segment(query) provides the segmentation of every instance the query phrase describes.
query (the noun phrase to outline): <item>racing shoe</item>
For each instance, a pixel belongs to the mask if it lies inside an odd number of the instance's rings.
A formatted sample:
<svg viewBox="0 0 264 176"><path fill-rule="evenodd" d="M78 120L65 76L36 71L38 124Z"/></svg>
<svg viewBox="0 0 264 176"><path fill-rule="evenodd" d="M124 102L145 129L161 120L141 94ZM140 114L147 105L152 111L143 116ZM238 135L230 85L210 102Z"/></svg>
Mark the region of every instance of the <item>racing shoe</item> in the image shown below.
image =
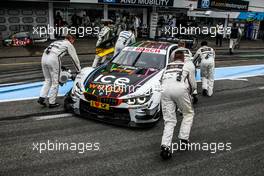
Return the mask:
<svg viewBox="0 0 264 176"><path fill-rule="evenodd" d="M40 97L39 98L37 102L41 105L44 106L46 106L45 99L46 98Z"/></svg>
<svg viewBox="0 0 264 176"><path fill-rule="evenodd" d="M166 160L171 158L172 157L172 153L170 152L170 148L168 146L162 145L161 148L160 157L161 155L162 159Z"/></svg>
<svg viewBox="0 0 264 176"><path fill-rule="evenodd" d="M202 94L204 96L208 96L208 93L206 89L203 89Z"/></svg>
<svg viewBox="0 0 264 176"><path fill-rule="evenodd" d="M196 94L194 94L193 97L193 104L197 104L198 103L198 99Z"/></svg>
<svg viewBox="0 0 264 176"><path fill-rule="evenodd" d="M60 106L60 104L59 103L55 103L53 104L49 104L49 108L55 108Z"/></svg>

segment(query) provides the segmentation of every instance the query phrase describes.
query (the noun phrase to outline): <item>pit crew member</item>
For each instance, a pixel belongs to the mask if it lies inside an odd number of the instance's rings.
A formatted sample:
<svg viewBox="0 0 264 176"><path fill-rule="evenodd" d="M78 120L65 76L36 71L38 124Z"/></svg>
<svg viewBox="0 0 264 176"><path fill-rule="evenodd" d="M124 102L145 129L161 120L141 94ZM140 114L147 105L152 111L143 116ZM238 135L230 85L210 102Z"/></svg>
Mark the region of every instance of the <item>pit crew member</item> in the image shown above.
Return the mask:
<svg viewBox="0 0 264 176"><path fill-rule="evenodd" d="M100 31L98 35L98 39L96 44L96 48L99 48L102 43L110 39L112 34L111 35L110 21L105 21L104 24L104 26ZM103 62L105 58L104 57L102 58L96 54L94 60L93 65L92 63L92 67L94 67L94 68L98 66L99 61Z"/></svg>
<svg viewBox="0 0 264 176"><path fill-rule="evenodd" d="M120 32L120 34L119 35L116 43L115 46L114 57L117 54L124 48L130 44L135 43L136 41L134 33L134 29L132 28L131 27L128 31L124 31Z"/></svg>
<svg viewBox="0 0 264 176"><path fill-rule="evenodd" d="M75 37L71 35L67 35L64 40L59 40L52 43L45 49L43 54L42 57L41 63L45 81L42 88L40 92L40 96L38 100L38 103L42 105L46 106L45 100L50 92L49 103L49 108L53 108L58 106L61 104L56 103L56 98L58 93L59 83L59 79L61 68L61 59L67 52L71 57L78 74L81 71L80 62L77 55L76 51L73 45L75 41Z"/></svg>
<svg viewBox="0 0 264 176"><path fill-rule="evenodd" d="M203 90L202 93L204 96L212 96L213 92L214 82L214 78L215 60L215 52L213 48L206 46L208 45L206 41L201 42L201 46L197 51L194 57L195 60L197 60L197 64L200 64L201 75L202 87Z"/></svg>
<svg viewBox="0 0 264 176"><path fill-rule="evenodd" d="M172 52L170 56L170 60L173 60L174 58L175 52L178 51L183 51L184 53L184 61L188 63L194 72L195 73L192 73L196 75L195 66L193 62L193 57L191 51L187 48L185 46L185 42L181 41L178 44L178 48ZM193 95L193 102L195 105L198 101L197 94L197 90L194 90L192 97Z"/></svg>
<svg viewBox="0 0 264 176"><path fill-rule="evenodd" d="M163 89L161 98L162 110L164 121L164 128L161 145L161 152L160 154L163 159L168 159L172 156L170 149L174 130L177 121L176 116L176 106L181 110L183 115L183 119L181 125L179 135L180 142L183 144L187 144L189 140L190 131L192 126L194 114L194 110L192 104L191 95L196 88L196 82L192 64L191 66L189 62L184 62L184 51L176 51L173 62L169 63L162 77L162 89Z"/></svg>

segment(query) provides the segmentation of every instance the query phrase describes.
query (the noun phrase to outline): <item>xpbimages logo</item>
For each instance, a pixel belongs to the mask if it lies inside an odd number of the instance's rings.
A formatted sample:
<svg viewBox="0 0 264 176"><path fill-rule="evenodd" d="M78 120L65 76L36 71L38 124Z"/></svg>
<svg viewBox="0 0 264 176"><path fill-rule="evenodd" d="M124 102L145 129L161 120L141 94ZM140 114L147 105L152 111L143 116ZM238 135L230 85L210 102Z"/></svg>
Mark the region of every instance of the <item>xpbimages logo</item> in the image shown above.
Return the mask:
<svg viewBox="0 0 264 176"><path fill-rule="evenodd" d="M98 35L100 30L100 28L98 27L68 27L64 26L60 27L53 27L48 24L46 28L46 26L40 26L42 27L36 26L38 27L33 27L33 34L36 34L41 36L46 35L56 34L57 35L68 35L66 34L77 35L77 33L79 37L83 37L89 35Z"/></svg>
<svg viewBox="0 0 264 176"><path fill-rule="evenodd" d="M32 143L32 147L33 151L37 151L37 152L41 153L44 151L76 151L81 154L85 152L86 151L99 151L100 149L100 145L98 142L94 143L87 143L81 142L77 143L73 142L70 143L66 142L60 142L56 140L53 142L49 140L45 141L47 142L34 142Z"/></svg>
<svg viewBox="0 0 264 176"><path fill-rule="evenodd" d="M219 151L230 151L232 148L232 143L214 142L209 143L205 142L201 143L197 143L191 142L187 144L185 143L179 142L181 143L172 143L171 146L171 151L172 153L176 151L187 151L185 150L192 151L205 151L209 152L213 154L217 153Z"/></svg>
<svg viewBox="0 0 264 176"><path fill-rule="evenodd" d="M220 26L220 27L213 26L209 27L205 26L201 27L189 26L188 27L182 26L181 23L179 27L164 27L162 30L164 31L165 35L170 35L168 36L174 37L179 34L182 35L209 35L212 37L216 37L217 34L223 35L225 34L230 35L231 33L231 27L224 27Z"/></svg>

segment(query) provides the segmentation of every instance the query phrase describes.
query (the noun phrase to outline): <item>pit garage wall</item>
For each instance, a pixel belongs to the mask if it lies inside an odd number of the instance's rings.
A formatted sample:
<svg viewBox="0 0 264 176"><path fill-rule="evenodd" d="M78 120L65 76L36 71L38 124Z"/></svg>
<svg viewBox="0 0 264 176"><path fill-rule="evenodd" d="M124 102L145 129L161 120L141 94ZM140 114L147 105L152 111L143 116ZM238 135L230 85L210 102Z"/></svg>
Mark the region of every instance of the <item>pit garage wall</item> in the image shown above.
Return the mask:
<svg viewBox="0 0 264 176"><path fill-rule="evenodd" d="M22 31L32 31L33 26L45 26L49 23L48 12L48 3L44 3L36 2L33 3L29 2L13 2L13 4L10 3L3 3L0 7L0 39L5 38L14 33ZM17 4L15 6L14 3L15 3Z"/></svg>

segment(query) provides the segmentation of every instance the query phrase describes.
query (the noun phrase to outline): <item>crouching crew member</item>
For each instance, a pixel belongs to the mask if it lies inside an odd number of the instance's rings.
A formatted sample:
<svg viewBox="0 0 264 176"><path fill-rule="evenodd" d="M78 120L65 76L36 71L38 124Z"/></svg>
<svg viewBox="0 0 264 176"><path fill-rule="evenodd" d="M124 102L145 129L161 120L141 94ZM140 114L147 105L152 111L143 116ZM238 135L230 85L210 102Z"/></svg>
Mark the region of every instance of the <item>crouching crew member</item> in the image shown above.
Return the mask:
<svg viewBox="0 0 264 176"><path fill-rule="evenodd" d="M71 57L78 74L81 70L80 63L75 49L73 45L75 41L75 37L71 35L67 35L65 39L66 40L62 40L56 41L50 44L44 51L41 62L43 72L45 80L45 81L42 88L40 92L40 98L38 99L38 103L42 105L46 106L45 100L50 92L49 103L49 107L52 108L59 106L59 105L56 101L57 93L58 95L59 83L59 79L61 68L61 60L60 60L67 52Z"/></svg>
<svg viewBox="0 0 264 176"><path fill-rule="evenodd" d="M190 62L184 62L184 55L183 51L176 51L173 62L169 63L162 77L162 90L163 88L161 100L162 106L162 110L164 121L164 128L161 145L161 152L160 154L163 159L169 159L171 156L171 146L174 129L177 121L176 116L176 106L182 111L183 117L180 129L179 136L178 136L181 142L187 144L189 139L190 131L192 126L194 114L194 110L192 104L191 96L194 90L196 90L196 84L194 71L192 65L190 65Z"/></svg>
<svg viewBox="0 0 264 176"><path fill-rule="evenodd" d="M215 52L213 48L207 46L207 42L205 41L204 40L201 44L201 46L197 51L194 57L195 60L197 60L197 64L200 64L200 69L202 85L203 92L201 93L205 96L212 96L213 92L214 82L214 78L215 60Z"/></svg>
<svg viewBox="0 0 264 176"><path fill-rule="evenodd" d="M183 51L184 53L184 59L185 63L188 62L189 67L193 67L190 69L195 72L193 74L197 75L196 74L196 70L195 66L193 62L193 56L191 52L188 48L185 47L185 43L182 41L181 40L178 44L178 48L172 52L170 56L170 60L174 60L175 52L178 51ZM194 90L192 97L193 95L193 103L196 104L198 102L197 91L198 90Z"/></svg>

